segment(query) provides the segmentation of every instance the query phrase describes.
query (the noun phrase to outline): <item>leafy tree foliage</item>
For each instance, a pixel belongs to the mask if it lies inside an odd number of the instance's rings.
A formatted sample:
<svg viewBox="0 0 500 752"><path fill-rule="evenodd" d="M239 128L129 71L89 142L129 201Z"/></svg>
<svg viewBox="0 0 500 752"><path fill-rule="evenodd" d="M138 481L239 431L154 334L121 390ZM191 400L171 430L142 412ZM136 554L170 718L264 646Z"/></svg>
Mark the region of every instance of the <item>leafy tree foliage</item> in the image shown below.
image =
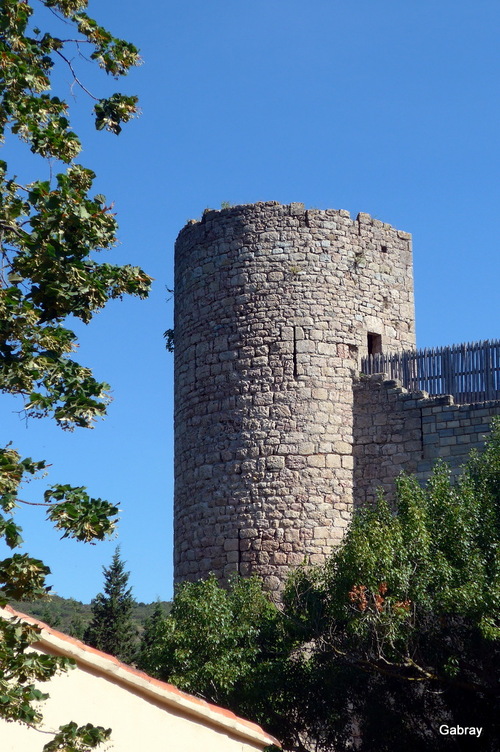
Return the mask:
<svg viewBox="0 0 500 752"><path fill-rule="evenodd" d="M158 649L163 637L166 626L166 615L160 601L156 601L152 614L146 619L141 637L137 663L140 668L149 674L157 676L162 667L157 663Z"/></svg>
<svg viewBox="0 0 500 752"><path fill-rule="evenodd" d="M360 749L383 750L400 746L430 750L478 748L476 738L448 739L439 734L440 724L483 727L481 749L493 751L498 743L500 706L496 679L500 666L499 622L500 574L500 530L498 508L500 493L500 428L498 424L484 453L474 456L457 484L452 484L447 466L439 463L425 489L421 489L415 479L402 476L398 481L396 511L392 511L381 496L374 507L365 509L355 516L345 543L322 570L300 572L290 584L286 597L286 614L302 621L306 637L312 647L310 664L319 677L326 666L328 675L335 678L331 706L324 717L325 745L345 744L351 734L358 734Z"/></svg>
<svg viewBox="0 0 500 752"><path fill-rule="evenodd" d="M104 593L99 593L92 602L92 619L83 636L83 641L96 648L110 654L127 663L133 663L137 650L137 632L132 621L132 612L134 601L131 588L128 587L129 573L125 571L125 566L120 557L119 547L117 547L109 568L104 567Z"/></svg>
<svg viewBox="0 0 500 752"><path fill-rule="evenodd" d="M106 73L117 78L139 63L138 51L132 44L116 38L86 13L87 0L0 0L0 138L14 134L27 144L33 154L47 160L46 175L25 184L19 183L10 166L0 161L0 390L23 398L25 415L38 418L51 415L62 428L91 427L96 419L104 415L109 398L107 384L96 381L90 370L72 358L77 336L63 324L70 315L86 323L109 299L131 294L146 297L151 280L140 268L98 262L94 255L115 245L117 224L110 206L103 195L91 195L94 172L75 162L82 146L70 123L68 103L51 93L51 75L57 62L69 67L75 85L94 98L95 127L116 133L137 113L137 98L117 93L107 98L93 97L80 80L73 60L86 54ZM0 623L2 634L1 644L0 715L31 723L41 719L30 703L42 697L33 682L42 681L67 664L59 659L34 656L25 650L36 638L38 630L5 620ZM105 538L114 528L118 508L104 500L91 498L83 488L60 483L46 490L44 502L49 520L66 536L85 541ZM20 500L18 490L24 480L46 468L46 462L23 457L10 445L0 450L0 535L12 550L22 545L21 531L13 517ZM42 597L46 593L45 576L50 572L42 562L17 552L0 563L0 606L13 599ZM87 750L108 736L104 729L80 728L69 723L45 749ZM52 167L61 171L52 178Z"/></svg>
<svg viewBox="0 0 500 752"><path fill-rule="evenodd" d="M88 749L92 749L101 744L109 738L111 734L111 729L105 729L88 724L79 727L74 721L62 726L51 741L46 744L44 748L44 752L87 752Z"/></svg>
<svg viewBox="0 0 500 752"><path fill-rule="evenodd" d="M356 514L344 542L323 568L301 568L289 579L280 609L267 601L256 581L235 581L227 591L218 587L214 579L182 585L176 593L171 614L163 623L163 634L150 651L149 668L165 679L256 720L283 741L285 749L295 752L316 752L350 748L378 752L404 748L434 750L479 748L476 737L446 737L439 734L440 724L483 727L480 748L492 752L498 748L500 708L497 685L500 666L500 510L500 422L496 425L484 452L473 456L457 484L452 484L447 466L439 463L424 490L412 477L401 476L398 482L396 507L392 510L383 498Z"/></svg>
<svg viewBox="0 0 500 752"><path fill-rule="evenodd" d="M178 590L169 616L156 620L155 633L161 632L152 645L149 639L142 666L163 679L167 679L185 691L196 693L219 704L227 704L233 695L234 688L240 685L255 666L264 660L267 640L273 643L279 638L273 636L276 626L276 610L263 593L258 579L235 579L228 590L220 588L215 578L210 576L209 580L183 584Z"/></svg>

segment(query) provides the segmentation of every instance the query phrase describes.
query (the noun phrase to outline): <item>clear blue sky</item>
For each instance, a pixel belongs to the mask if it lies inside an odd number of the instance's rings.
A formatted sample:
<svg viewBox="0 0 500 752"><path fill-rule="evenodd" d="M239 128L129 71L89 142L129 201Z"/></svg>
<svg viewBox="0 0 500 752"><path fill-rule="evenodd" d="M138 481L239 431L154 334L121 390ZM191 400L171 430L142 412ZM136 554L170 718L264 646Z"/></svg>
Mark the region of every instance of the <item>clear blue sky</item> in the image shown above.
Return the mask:
<svg viewBox="0 0 500 752"><path fill-rule="evenodd" d="M300 201L308 206L366 212L413 234L418 345L428 346L499 337L499 255L500 5L497 0L421 0L416 4L395 0L308 0L186 0L179 2L92 1L89 12L116 34L139 45L145 63L115 88L140 95L143 116L126 127L120 137L96 132L85 118L92 104L78 93L74 126L85 140L80 162L99 173L96 189L115 202L122 244L105 260L139 264L156 279L149 301L114 302L81 331L80 362L93 367L98 378L112 383L114 400L107 419L94 430L66 434L46 420L23 424L16 413L21 404L3 397L2 444L11 439L23 454L52 462L48 479L25 488L24 498L36 501L48 481L87 485L92 494L118 502L123 511L117 540L92 547L60 540L32 509L22 515L27 551L44 559L54 571L50 582L58 594L87 601L102 588L101 564L108 564L118 541L138 600L168 599L172 592L172 358L165 352L161 333L171 324L172 306L166 288L173 286L173 243L187 219L200 216L204 208L263 200ZM33 179L48 175L24 160L22 147L7 145L7 158ZM113 90L110 82L81 71L97 93ZM61 74L61 82L67 97L68 74Z"/></svg>

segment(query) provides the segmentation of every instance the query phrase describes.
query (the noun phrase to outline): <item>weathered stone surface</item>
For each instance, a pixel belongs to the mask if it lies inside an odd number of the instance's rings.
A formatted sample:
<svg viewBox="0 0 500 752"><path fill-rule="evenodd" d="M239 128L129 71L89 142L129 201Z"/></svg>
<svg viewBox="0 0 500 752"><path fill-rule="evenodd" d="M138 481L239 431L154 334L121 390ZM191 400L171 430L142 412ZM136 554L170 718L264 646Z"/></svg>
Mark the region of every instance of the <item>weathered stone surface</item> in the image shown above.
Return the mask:
<svg viewBox="0 0 500 752"><path fill-rule="evenodd" d="M424 393L412 394L400 386L395 391L394 382L385 380L383 374L373 377L362 376L354 380L354 428L353 432L354 494L356 504L361 504L375 500L377 488L382 488L391 499L394 492L394 481L401 471L415 474L422 483L428 478L436 459L444 459L455 476L466 461L472 446L481 447L489 430L492 417L500 414L500 402L491 402L486 404L454 405L450 397L430 397ZM477 421L481 421L481 432L475 432ZM376 418L381 415L385 416L383 422ZM397 394L393 400L394 390Z"/></svg>
<svg viewBox="0 0 500 752"><path fill-rule="evenodd" d="M305 211L303 205L284 206L274 202L210 212L210 220L188 225L180 234L176 246L175 351L175 581L205 577L212 571L223 581L233 573L261 575L267 588L278 593L289 569L305 562L321 564L340 541L354 506L374 499L379 487L391 495L399 471L415 472L424 481L436 458L443 458L456 473L472 447L481 447L493 415L500 415L500 402L457 406L450 396L430 397L424 392L409 393L398 382L381 376L359 377L360 358L367 353L368 333L380 336L384 351L410 349L415 345L410 236L362 213L353 221L346 211Z"/></svg>
<svg viewBox="0 0 500 752"><path fill-rule="evenodd" d="M261 575L270 590L279 590L288 570L305 560L320 563L340 540L353 505L353 444L354 410L352 380L367 349L368 332L381 336L384 349L407 349L414 346L413 298L410 236L363 214L353 221L346 211L305 211L303 204L284 206L273 202L225 209L183 229L176 243L175 309L175 580L204 578L212 570L222 580L231 572Z"/></svg>

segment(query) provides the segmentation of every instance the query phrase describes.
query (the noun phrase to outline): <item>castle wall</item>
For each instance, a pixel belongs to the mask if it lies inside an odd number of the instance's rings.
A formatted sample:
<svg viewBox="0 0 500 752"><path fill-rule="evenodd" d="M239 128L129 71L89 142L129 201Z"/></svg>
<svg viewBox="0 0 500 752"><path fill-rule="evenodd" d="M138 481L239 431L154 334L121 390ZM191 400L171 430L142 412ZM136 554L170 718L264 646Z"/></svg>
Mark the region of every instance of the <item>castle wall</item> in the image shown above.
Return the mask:
<svg viewBox="0 0 500 752"><path fill-rule="evenodd" d="M352 377L368 347L368 333L388 350L413 348L415 340L410 236L362 213L353 221L345 211L305 210L301 203L284 206L274 202L205 213L202 221L187 224L176 243L175 315L175 580L198 579L213 571L222 581L232 572L261 574L268 589L278 589L288 569L308 558L311 563L321 563L340 539L352 512L354 419Z"/></svg>
<svg viewBox="0 0 500 752"><path fill-rule="evenodd" d="M390 499L394 492L394 481L401 471L415 474L422 483L428 478L433 465L438 458L445 460L455 475L466 461L471 450L481 448L490 429L492 416L500 416L500 401L455 406L452 396L430 397L424 392L411 393L394 381L385 379L383 375L357 377L354 381L354 422L353 426L354 492L355 505L375 500L377 489L382 488Z"/></svg>
<svg viewBox="0 0 500 752"><path fill-rule="evenodd" d="M427 404L422 404L422 428L423 456L417 467L417 475L422 480L428 477L429 471L437 458L443 458L456 474L467 460L470 453L473 449L481 449L484 445L484 441L490 430L492 417L500 416L500 401L493 401L464 405L455 405L452 398L448 397L448 402L444 400L433 404L431 400L427 400Z"/></svg>
<svg viewBox="0 0 500 752"><path fill-rule="evenodd" d="M361 376L354 379L353 389L354 397L353 457L354 463L353 471L354 495L356 506L374 500L378 489L382 489L390 496L393 490L394 480L401 471L415 473L422 458L423 446L421 424L421 409L418 405L418 398L405 390L395 381L386 381L382 375Z"/></svg>

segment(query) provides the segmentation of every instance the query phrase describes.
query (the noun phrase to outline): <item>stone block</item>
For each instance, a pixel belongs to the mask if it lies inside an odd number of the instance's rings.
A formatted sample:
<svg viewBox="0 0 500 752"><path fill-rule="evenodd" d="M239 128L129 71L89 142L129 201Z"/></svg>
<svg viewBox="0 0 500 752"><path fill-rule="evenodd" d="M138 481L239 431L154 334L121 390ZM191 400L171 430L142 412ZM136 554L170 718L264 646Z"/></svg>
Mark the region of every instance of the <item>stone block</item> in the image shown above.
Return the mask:
<svg viewBox="0 0 500 752"><path fill-rule="evenodd" d="M297 353L312 353L316 352L316 344L313 340L308 340L302 339L304 340L297 340L295 345ZM321 342L317 345L322 344Z"/></svg>
<svg viewBox="0 0 500 752"><path fill-rule="evenodd" d="M301 454L306 455L311 454L315 452L316 444L311 442L305 441L298 443L298 452Z"/></svg>
<svg viewBox="0 0 500 752"><path fill-rule="evenodd" d="M413 440L409 441L404 441L403 445L406 452L420 452L422 449L422 442L419 440Z"/></svg>
<svg viewBox="0 0 500 752"><path fill-rule="evenodd" d="M445 436L441 438L440 437L440 442L439 442L441 446L455 445L457 442L457 437L455 436Z"/></svg>
<svg viewBox="0 0 500 752"><path fill-rule="evenodd" d="M212 477L213 473L213 469L212 465L205 464L207 465L201 465L198 469L197 474L200 479L209 479Z"/></svg>
<svg viewBox="0 0 500 752"><path fill-rule="evenodd" d="M282 470L285 466L285 457L281 456L272 455L267 457L266 458L266 469L272 471L277 471Z"/></svg>
<svg viewBox="0 0 500 752"><path fill-rule="evenodd" d="M330 527L326 527L322 526L324 527L316 527L314 528L314 532L313 534L315 539L328 539L331 533L331 529Z"/></svg>
<svg viewBox="0 0 500 752"><path fill-rule="evenodd" d="M483 423L477 424L476 424L472 427L472 431L476 433L476 432L485 433L489 431L490 429L490 425L491 424L482 422ZM500 413L500 409L498 412Z"/></svg>
<svg viewBox="0 0 500 752"><path fill-rule="evenodd" d="M309 560L310 564L314 566L323 565L325 562L325 555L321 553L315 553L310 555Z"/></svg>
<svg viewBox="0 0 500 752"><path fill-rule="evenodd" d="M306 458L301 455L289 455L285 457L285 465L288 469L293 470L301 470L306 466L307 462Z"/></svg>
<svg viewBox="0 0 500 752"><path fill-rule="evenodd" d="M468 457L469 451L471 445L470 444L466 446L462 444L457 444L449 447L451 456L460 456L464 458L464 462L467 457Z"/></svg>
<svg viewBox="0 0 500 752"><path fill-rule="evenodd" d="M439 435L436 433L431 433L427 434L424 434L422 438L422 442L425 447L425 445L438 444L439 442Z"/></svg>
<svg viewBox="0 0 500 752"><path fill-rule="evenodd" d="M317 352L322 355L327 355L333 357L337 355L337 345L319 341L317 345Z"/></svg>
<svg viewBox="0 0 500 752"><path fill-rule="evenodd" d="M326 460L325 455L311 455L307 457L307 465L311 467L322 468L326 466Z"/></svg>
<svg viewBox="0 0 500 752"><path fill-rule="evenodd" d="M337 441L335 442L334 443L334 451L339 454L351 454L352 450L352 446L346 442L342 441Z"/></svg>
<svg viewBox="0 0 500 752"><path fill-rule="evenodd" d="M325 460L325 464L327 468L340 468L341 466L341 458L339 455L335 454L327 454Z"/></svg>
<svg viewBox="0 0 500 752"><path fill-rule="evenodd" d="M328 390L324 388L313 388L312 391L312 398L315 400L327 400L329 395L328 394Z"/></svg>
<svg viewBox="0 0 500 752"><path fill-rule="evenodd" d="M272 552L277 551L279 548L279 540L268 539L262 541L262 546L261 551Z"/></svg>
<svg viewBox="0 0 500 752"><path fill-rule="evenodd" d="M278 566L283 566L287 564L287 554L282 551L278 551L273 554L272 554L270 563L273 565Z"/></svg>

